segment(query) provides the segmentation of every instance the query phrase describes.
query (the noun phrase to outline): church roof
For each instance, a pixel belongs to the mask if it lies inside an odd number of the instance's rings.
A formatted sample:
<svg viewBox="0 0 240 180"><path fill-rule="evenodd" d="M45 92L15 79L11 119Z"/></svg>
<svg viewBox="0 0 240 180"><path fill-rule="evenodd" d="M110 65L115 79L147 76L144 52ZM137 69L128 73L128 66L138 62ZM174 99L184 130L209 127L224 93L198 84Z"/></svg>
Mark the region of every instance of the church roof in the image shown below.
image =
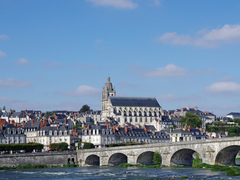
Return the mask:
<svg viewBox="0 0 240 180"><path fill-rule="evenodd" d="M112 96L111 95L110 100L113 106L119 106L142 107L160 107L160 106L156 99L154 98L135 97L120 97Z"/></svg>

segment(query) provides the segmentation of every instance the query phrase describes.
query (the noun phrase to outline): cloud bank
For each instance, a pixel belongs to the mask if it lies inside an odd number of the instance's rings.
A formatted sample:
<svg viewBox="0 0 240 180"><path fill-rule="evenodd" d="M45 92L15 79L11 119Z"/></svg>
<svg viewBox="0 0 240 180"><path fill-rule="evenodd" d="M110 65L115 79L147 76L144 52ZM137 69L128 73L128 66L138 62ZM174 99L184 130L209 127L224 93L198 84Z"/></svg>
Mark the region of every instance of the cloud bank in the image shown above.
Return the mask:
<svg viewBox="0 0 240 180"><path fill-rule="evenodd" d="M101 91L100 89L93 87L85 85L83 85L79 86L76 90L70 91L64 91L60 94L71 96L82 96L95 95L99 95Z"/></svg>
<svg viewBox="0 0 240 180"><path fill-rule="evenodd" d="M181 77L185 77L189 74L187 74L187 70L186 69L181 67L177 67L177 66L173 64L169 64L164 67L159 67L161 68L154 69L147 71L146 71L141 74L145 77L151 78L154 77L162 77L166 78Z"/></svg>
<svg viewBox="0 0 240 180"><path fill-rule="evenodd" d="M138 7L138 5L131 0L86 0L84 1L90 2L97 6L104 6L111 7L119 9L134 9Z"/></svg>
<svg viewBox="0 0 240 180"><path fill-rule="evenodd" d="M210 30L202 30L196 33L194 37L189 35L179 35L178 33L174 32L168 32L157 38L157 41L163 42L168 44L179 45L190 45L195 46L208 48L212 48L217 47L223 44L230 43L240 43L240 25L229 25L227 24L223 26L223 27Z"/></svg>
<svg viewBox="0 0 240 180"><path fill-rule="evenodd" d="M26 81L16 80L12 78L8 78L10 79L2 80L0 78L0 87L15 88L19 88L26 87L31 85L31 83Z"/></svg>
<svg viewBox="0 0 240 180"><path fill-rule="evenodd" d="M222 81L220 82L216 82L209 86L205 88L206 93L207 92L214 93L229 93L240 92L240 84L239 84L235 82L226 82Z"/></svg>

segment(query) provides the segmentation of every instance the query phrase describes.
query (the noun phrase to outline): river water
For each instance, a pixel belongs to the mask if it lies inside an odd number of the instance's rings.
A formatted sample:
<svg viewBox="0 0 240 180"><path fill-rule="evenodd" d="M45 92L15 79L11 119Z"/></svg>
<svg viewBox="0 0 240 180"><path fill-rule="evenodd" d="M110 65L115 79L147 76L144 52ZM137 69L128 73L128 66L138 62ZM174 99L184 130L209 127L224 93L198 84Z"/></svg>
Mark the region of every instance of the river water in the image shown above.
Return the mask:
<svg viewBox="0 0 240 180"><path fill-rule="evenodd" d="M208 169L197 169L185 167L179 167L175 168L171 167L159 168L147 168L131 167L127 168L111 167L78 167L74 168L54 168L38 169L16 170L0 170L0 179L6 180L15 179L22 180L20 179L29 180L46 179L51 180L55 179L62 180L123 180L127 179L131 180L135 179L160 180L160 179L165 180L175 180L180 179L181 176L187 176L192 180L205 180L209 179L220 180L224 179L226 180L230 180L240 179L240 177L230 177L225 175L225 172L213 172Z"/></svg>

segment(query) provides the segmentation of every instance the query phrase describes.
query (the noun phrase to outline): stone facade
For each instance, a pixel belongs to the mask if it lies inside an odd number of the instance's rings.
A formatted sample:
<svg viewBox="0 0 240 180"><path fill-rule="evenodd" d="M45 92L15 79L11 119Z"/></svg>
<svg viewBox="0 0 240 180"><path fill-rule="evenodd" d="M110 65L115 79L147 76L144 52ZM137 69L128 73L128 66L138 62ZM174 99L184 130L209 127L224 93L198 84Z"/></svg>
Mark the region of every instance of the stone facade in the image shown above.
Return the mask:
<svg viewBox="0 0 240 180"><path fill-rule="evenodd" d="M127 124L125 123L129 123L135 125L137 124L142 126L147 125L151 125L158 126L159 118L163 113L161 106L160 106L155 98L132 97L120 97L116 96L116 93L115 88L112 87L112 83L110 81L110 77L107 77L107 82L106 82L102 92L102 120L113 118L118 121L121 126Z"/></svg>

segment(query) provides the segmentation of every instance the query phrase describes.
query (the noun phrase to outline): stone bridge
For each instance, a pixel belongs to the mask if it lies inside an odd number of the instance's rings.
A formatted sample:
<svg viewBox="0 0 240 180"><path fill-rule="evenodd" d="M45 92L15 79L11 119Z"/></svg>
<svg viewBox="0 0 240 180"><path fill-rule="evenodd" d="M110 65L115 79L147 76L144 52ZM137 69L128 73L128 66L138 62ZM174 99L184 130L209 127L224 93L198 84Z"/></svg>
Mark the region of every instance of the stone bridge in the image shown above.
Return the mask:
<svg viewBox="0 0 240 180"><path fill-rule="evenodd" d="M228 165L235 164L235 158L237 154L240 150L240 137L233 137L235 138L212 139L180 142L170 143L160 143L143 145L114 147L110 148L89 149L85 150L77 150L77 159L80 166L85 166L94 165L101 166L106 165L113 166L118 165L123 163L138 164L143 164L148 165L152 164L153 155L156 150L161 154L162 160L162 165L170 166L171 165L192 165L193 156L196 154L201 158L203 163L211 164Z"/></svg>

